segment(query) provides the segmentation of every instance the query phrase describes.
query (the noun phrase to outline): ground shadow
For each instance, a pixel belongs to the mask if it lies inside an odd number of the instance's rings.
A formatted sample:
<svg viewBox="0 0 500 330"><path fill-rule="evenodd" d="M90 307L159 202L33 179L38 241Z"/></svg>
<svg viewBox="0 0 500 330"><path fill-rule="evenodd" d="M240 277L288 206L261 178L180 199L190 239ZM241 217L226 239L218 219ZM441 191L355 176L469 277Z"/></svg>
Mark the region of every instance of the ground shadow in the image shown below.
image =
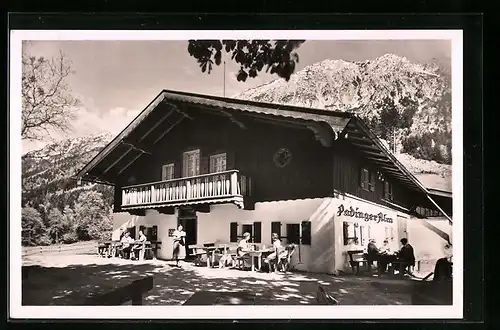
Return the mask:
<svg viewBox="0 0 500 330"><path fill-rule="evenodd" d="M259 298L259 304L268 305L282 305L315 304L318 284L323 286L327 292L336 298L341 305L393 305L410 304L410 296L407 291L382 290L378 287L371 285L372 279L364 277L349 276L337 277L325 274L291 273L281 275L222 269L209 269L205 267L196 267L186 263L181 267L172 267L164 263L101 264L95 263L70 265L59 267L25 266L22 271L22 305L81 305L86 298L126 285L137 279L150 275L154 276L154 288L144 295L144 305L183 305L194 293L207 291L222 292L250 292Z"/></svg>

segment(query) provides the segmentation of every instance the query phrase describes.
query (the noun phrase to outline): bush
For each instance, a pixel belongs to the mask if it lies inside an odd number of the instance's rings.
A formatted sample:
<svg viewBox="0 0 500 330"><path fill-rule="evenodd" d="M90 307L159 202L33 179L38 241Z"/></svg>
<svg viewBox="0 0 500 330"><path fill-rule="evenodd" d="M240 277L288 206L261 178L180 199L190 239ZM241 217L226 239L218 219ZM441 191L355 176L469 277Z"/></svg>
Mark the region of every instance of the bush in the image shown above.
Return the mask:
<svg viewBox="0 0 500 330"><path fill-rule="evenodd" d="M78 237L76 233L73 231L74 232L69 232L64 234L62 237L62 243L67 244L69 244L74 243L78 241Z"/></svg>

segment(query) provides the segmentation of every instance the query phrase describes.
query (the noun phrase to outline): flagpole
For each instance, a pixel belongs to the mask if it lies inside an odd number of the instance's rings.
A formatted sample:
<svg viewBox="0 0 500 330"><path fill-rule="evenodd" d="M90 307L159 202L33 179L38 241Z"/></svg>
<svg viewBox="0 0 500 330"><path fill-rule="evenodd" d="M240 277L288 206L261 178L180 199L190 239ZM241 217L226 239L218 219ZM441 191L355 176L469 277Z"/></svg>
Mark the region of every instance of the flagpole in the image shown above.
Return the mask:
<svg viewBox="0 0 500 330"><path fill-rule="evenodd" d="M225 80L226 74L225 76L226 68L226 63L224 60L223 76L223 96L225 99Z"/></svg>

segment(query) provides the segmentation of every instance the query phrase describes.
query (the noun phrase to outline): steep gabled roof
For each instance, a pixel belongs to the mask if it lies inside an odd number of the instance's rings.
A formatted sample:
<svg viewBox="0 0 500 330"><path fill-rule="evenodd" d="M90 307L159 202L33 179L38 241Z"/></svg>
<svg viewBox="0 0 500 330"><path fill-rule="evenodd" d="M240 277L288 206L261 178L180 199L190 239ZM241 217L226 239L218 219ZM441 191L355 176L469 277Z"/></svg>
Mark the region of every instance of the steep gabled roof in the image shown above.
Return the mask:
<svg viewBox="0 0 500 330"><path fill-rule="evenodd" d="M137 117L77 174L78 179L114 184L106 179L107 173L120 174L144 153L148 153L147 146L152 146L157 142L171 129L183 120L189 120L190 114L188 110L182 109L180 105L189 104L230 117L235 114L244 114L257 115L269 118L280 118L307 123L313 122L327 126L335 136L346 135L347 139L353 143L366 157L375 163L383 170L409 188L427 193L426 189L394 156L370 130L364 122L353 114L344 112L306 108L241 100L174 91L163 90Z"/></svg>

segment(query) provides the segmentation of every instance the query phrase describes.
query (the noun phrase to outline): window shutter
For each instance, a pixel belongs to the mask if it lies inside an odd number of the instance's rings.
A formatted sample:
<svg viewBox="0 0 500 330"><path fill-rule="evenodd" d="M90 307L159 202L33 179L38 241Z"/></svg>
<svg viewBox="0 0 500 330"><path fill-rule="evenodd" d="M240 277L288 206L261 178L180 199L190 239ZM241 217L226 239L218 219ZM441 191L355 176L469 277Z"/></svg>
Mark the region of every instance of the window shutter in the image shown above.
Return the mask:
<svg viewBox="0 0 500 330"><path fill-rule="evenodd" d="M348 245L349 239L349 224L347 222L343 222L343 231L344 245Z"/></svg>
<svg viewBox="0 0 500 330"><path fill-rule="evenodd" d="M238 224L237 222L231 222L230 225L230 242L237 242L238 240L237 234Z"/></svg>
<svg viewBox="0 0 500 330"><path fill-rule="evenodd" d="M253 229L253 242L256 243L261 243L261 239L262 223L260 222L254 222Z"/></svg>
<svg viewBox="0 0 500 330"><path fill-rule="evenodd" d="M199 174L206 174L210 173L210 169L209 168L210 164L210 160L208 156L204 156L202 157L201 158L201 164L200 169L201 173Z"/></svg>
<svg viewBox="0 0 500 330"><path fill-rule="evenodd" d="M375 191L376 177L376 176L374 172L371 172L369 175L369 190L371 191Z"/></svg>
<svg viewBox="0 0 500 330"><path fill-rule="evenodd" d="M151 241L157 241L158 239L158 228L155 224L152 228L151 233Z"/></svg>
<svg viewBox="0 0 500 330"><path fill-rule="evenodd" d="M278 234L278 235L281 239L281 222L277 221L273 221L272 223L271 221L271 236L274 233Z"/></svg>
<svg viewBox="0 0 500 330"><path fill-rule="evenodd" d="M365 234L364 232L365 228L364 226L360 226L360 240L359 240L361 245L366 245L364 244L365 242Z"/></svg>
<svg viewBox="0 0 500 330"><path fill-rule="evenodd" d="M287 224L287 243L290 244L299 244L300 242L300 225L298 224Z"/></svg>
<svg viewBox="0 0 500 330"><path fill-rule="evenodd" d="M301 243L304 245L311 245L311 221L302 221L301 226L302 224L302 228Z"/></svg>

